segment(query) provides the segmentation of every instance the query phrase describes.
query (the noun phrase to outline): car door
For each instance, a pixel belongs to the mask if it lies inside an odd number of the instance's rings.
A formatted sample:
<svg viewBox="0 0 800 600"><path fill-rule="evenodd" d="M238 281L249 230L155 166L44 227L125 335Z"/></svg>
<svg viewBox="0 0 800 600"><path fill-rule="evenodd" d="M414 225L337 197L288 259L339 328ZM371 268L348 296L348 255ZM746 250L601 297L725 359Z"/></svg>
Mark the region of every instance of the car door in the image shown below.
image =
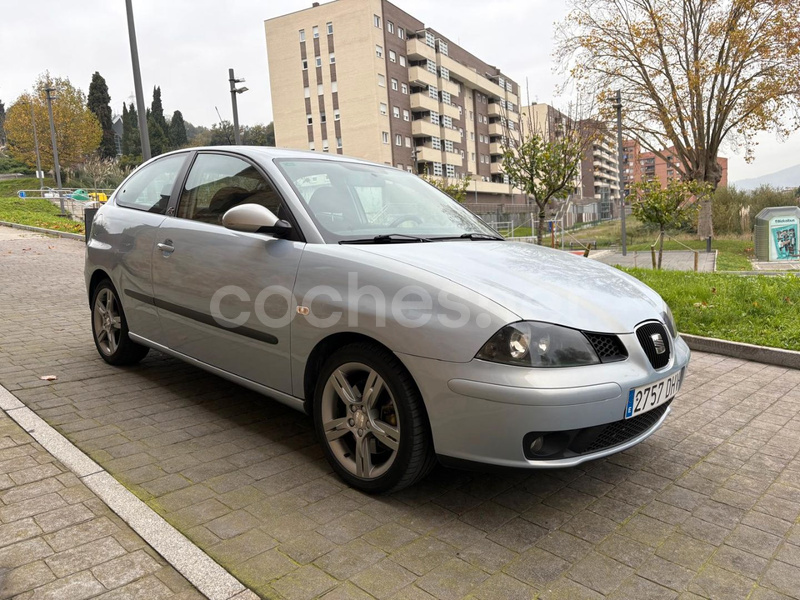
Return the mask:
<svg viewBox="0 0 800 600"><path fill-rule="evenodd" d="M104 266L111 274L122 300L130 331L150 340L161 342L161 331L156 309L153 304L152 257L157 229L163 220L176 183L179 179L189 154L181 153L160 158L144 166L127 179L114 194L114 201L102 210L102 218L98 220L95 233L87 249L95 263Z"/></svg>
<svg viewBox="0 0 800 600"><path fill-rule="evenodd" d="M285 203L263 172L247 159L233 154L205 152L197 155L181 192L174 216L167 216L159 228L153 258L153 287L166 347L244 378L286 393L291 393L290 352L290 324L297 307L291 296L300 259L305 245L295 225L289 239L278 239L268 235L228 230L222 224L222 215L235 205L254 202L267 207L280 218L293 222Z"/></svg>

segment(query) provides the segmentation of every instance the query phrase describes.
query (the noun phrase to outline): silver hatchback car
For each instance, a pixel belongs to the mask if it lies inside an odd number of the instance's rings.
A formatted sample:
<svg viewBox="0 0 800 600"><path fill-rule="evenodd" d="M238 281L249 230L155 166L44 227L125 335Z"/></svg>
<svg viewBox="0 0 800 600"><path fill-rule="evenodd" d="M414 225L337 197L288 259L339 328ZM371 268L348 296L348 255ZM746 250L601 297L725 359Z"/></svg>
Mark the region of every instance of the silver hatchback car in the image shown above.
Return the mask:
<svg viewBox="0 0 800 600"><path fill-rule="evenodd" d="M310 414L331 467L351 485L371 493L398 489L420 480L436 462L530 468L563 468L625 450L647 438L662 424L681 385L691 352L677 333L669 308L655 292L629 275L591 260L534 245L508 242L470 212L420 178L393 168L341 157L258 147L190 149L160 156L133 171L96 215L87 244L85 274L96 346L103 359L115 366L136 363L152 348L181 359Z"/></svg>

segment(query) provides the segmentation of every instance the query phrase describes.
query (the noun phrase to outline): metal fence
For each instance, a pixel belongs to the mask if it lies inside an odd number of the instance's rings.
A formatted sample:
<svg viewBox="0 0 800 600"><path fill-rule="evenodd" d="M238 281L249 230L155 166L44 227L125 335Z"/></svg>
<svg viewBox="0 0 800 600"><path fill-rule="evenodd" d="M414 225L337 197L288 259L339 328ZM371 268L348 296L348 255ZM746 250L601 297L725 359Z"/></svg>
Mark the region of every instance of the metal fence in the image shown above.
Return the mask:
<svg viewBox="0 0 800 600"><path fill-rule="evenodd" d="M98 206L98 203L105 202L114 190L101 188L63 188L59 189L49 188L18 190L17 195L23 199L45 199L58 206L62 213L77 221L83 221L85 209Z"/></svg>

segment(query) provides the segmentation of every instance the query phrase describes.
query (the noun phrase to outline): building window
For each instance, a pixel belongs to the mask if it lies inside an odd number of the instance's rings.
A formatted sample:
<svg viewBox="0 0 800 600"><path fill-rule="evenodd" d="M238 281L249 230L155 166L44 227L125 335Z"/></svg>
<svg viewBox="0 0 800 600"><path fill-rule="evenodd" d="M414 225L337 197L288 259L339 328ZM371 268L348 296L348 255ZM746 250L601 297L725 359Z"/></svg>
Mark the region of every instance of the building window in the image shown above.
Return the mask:
<svg viewBox="0 0 800 600"><path fill-rule="evenodd" d="M329 63L331 64L335 64L335 55L334 53L330 53L329 56Z"/></svg>
<svg viewBox="0 0 800 600"><path fill-rule="evenodd" d="M434 176L442 176L442 164L434 161L433 166L433 172Z"/></svg>
<svg viewBox="0 0 800 600"><path fill-rule="evenodd" d="M339 109L335 109L334 112L334 119L335 121L339 121L340 119L340 113Z"/></svg>
<svg viewBox="0 0 800 600"><path fill-rule="evenodd" d="M405 39L405 32L404 28L400 27L398 27L397 33L399 38L404 39Z"/></svg>
<svg viewBox="0 0 800 600"><path fill-rule="evenodd" d="M313 123L313 118L311 114L307 114L307 123L308 125L312 125Z"/></svg>
<svg viewBox="0 0 800 600"><path fill-rule="evenodd" d="M404 121L410 121L410 114L408 110L404 108L403 113L403 117Z"/></svg>
<svg viewBox="0 0 800 600"><path fill-rule="evenodd" d="M393 115L395 118L399 118L400 116L400 111L399 107L395 106L393 106Z"/></svg>
<svg viewBox="0 0 800 600"><path fill-rule="evenodd" d="M339 137L337 139L337 148L341 149L343 146L342 139L343 138Z"/></svg>
<svg viewBox="0 0 800 600"><path fill-rule="evenodd" d="M406 136L405 139L405 145L407 148L411 148L412 141L410 137Z"/></svg>
<svg viewBox="0 0 800 600"><path fill-rule="evenodd" d="M469 111L469 118L470 120L474 120L474 115L473 111Z"/></svg>
<svg viewBox="0 0 800 600"><path fill-rule="evenodd" d="M452 119L451 117L447 115L443 115L442 118L442 125L447 128L452 128Z"/></svg>
<svg viewBox="0 0 800 600"><path fill-rule="evenodd" d="M396 63L397 57L396 52L392 51L394 50L389 50L389 58L390 62L395 63Z"/></svg>
<svg viewBox="0 0 800 600"><path fill-rule="evenodd" d="M463 140L464 136L464 132L463 128L459 128L459 134L461 139Z"/></svg>
<svg viewBox="0 0 800 600"><path fill-rule="evenodd" d="M387 21L386 26L388 32L393 34L395 30L394 25L391 21Z"/></svg>
<svg viewBox="0 0 800 600"><path fill-rule="evenodd" d="M471 154L471 160L473 163L476 159L475 153L473 151Z"/></svg>
<svg viewBox="0 0 800 600"><path fill-rule="evenodd" d="M398 82L396 79L392 78L391 81L391 89L395 91L399 90L398 89Z"/></svg>
<svg viewBox="0 0 800 600"><path fill-rule="evenodd" d="M438 93L438 89L437 88L433 86L429 86L428 89L429 97L438 101L439 99Z"/></svg>
<svg viewBox="0 0 800 600"><path fill-rule="evenodd" d="M308 68L308 61L307 59L303 59L302 62L302 68L303 70L307 70Z"/></svg>
<svg viewBox="0 0 800 600"><path fill-rule="evenodd" d="M432 111L431 110L430 115L431 123L437 125L441 124L440 123L440 116L438 112Z"/></svg>
<svg viewBox="0 0 800 600"><path fill-rule="evenodd" d="M327 33L328 35L332 35L333 33L333 26L332 22L328 22L326 25L327 29Z"/></svg>
<svg viewBox="0 0 800 600"><path fill-rule="evenodd" d="M375 47L376 57L378 58L382 58L383 56L383 47L379 45L376 45Z"/></svg>
<svg viewBox="0 0 800 600"><path fill-rule="evenodd" d="M318 95L323 95L324 91L323 86L322 84L318 84L317 89Z"/></svg>
<svg viewBox="0 0 800 600"><path fill-rule="evenodd" d="M431 60L427 60L427 71L435 75L436 73L437 75L437 69L436 64L435 62Z"/></svg>
<svg viewBox="0 0 800 600"><path fill-rule="evenodd" d="M396 134L395 143L396 146L402 146L403 140L402 141L402 137L400 134Z"/></svg>
<svg viewBox="0 0 800 600"><path fill-rule="evenodd" d="M455 166L447 163L446 168L446 176L450 178L454 178L455 176Z"/></svg>
<svg viewBox="0 0 800 600"><path fill-rule="evenodd" d="M389 133L384 131L383 133L382 131L382 142L385 144L389 144Z"/></svg>
<svg viewBox="0 0 800 600"><path fill-rule="evenodd" d="M475 139L474 131L472 132L470 132L470 137L471 141L474 141Z"/></svg>
<svg viewBox="0 0 800 600"><path fill-rule="evenodd" d="M315 66L317 67L321 67L321 58L320 56L316 56L315 59Z"/></svg>
<svg viewBox="0 0 800 600"><path fill-rule="evenodd" d="M314 26L312 29L312 33L314 39L319 38L319 31L318 26Z"/></svg>
<svg viewBox="0 0 800 600"><path fill-rule="evenodd" d="M381 17L378 15L374 15L374 20L373 18L374 26L377 28L381 28Z"/></svg>
<svg viewBox="0 0 800 600"><path fill-rule="evenodd" d="M448 45L445 41L439 40L439 52L443 55L448 56Z"/></svg>
<svg viewBox="0 0 800 600"><path fill-rule="evenodd" d="M300 42L305 42L306 38L305 37L305 33L304 29L300 29L302 30L299 30L299 34Z"/></svg>
<svg viewBox="0 0 800 600"><path fill-rule="evenodd" d="M442 66L441 68L440 66L440 75L442 79L447 80L449 81L450 77L450 72L448 68Z"/></svg>
<svg viewBox="0 0 800 600"><path fill-rule="evenodd" d="M385 87L385 75L379 73L377 77L378 77L378 85L382 87Z"/></svg>
<svg viewBox="0 0 800 600"><path fill-rule="evenodd" d="M406 83L402 83L401 86L401 90L403 94L408 94L408 86Z"/></svg>
<svg viewBox="0 0 800 600"><path fill-rule="evenodd" d="M325 112L321 112L320 115L320 123L324 123L323 124L327 122L326 118L326 114Z"/></svg>
<svg viewBox="0 0 800 600"><path fill-rule="evenodd" d="M441 101L445 104L451 104L451 96L449 92L443 91L441 93Z"/></svg>
<svg viewBox="0 0 800 600"><path fill-rule="evenodd" d="M322 142L322 146L323 152L327 152L329 149L329 144L327 139L323 139Z"/></svg>
<svg viewBox="0 0 800 600"><path fill-rule="evenodd" d="M425 35L426 39L425 40L427 45L432 48L435 48L435 38L433 34L427 31L426 30Z"/></svg>
<svg viewBox="0 0 800 600"><path fill-rule="evenodd" d="M314 151L315 149L315 144L312 140L310 143L309 141L309 150Z"/></svg>
<svg viewBox="0 0 800 600"><path fill-rule="evenodd" d="M381 115L386 115L387 113L387 104L385 103L380 103L379 106L379 111Z"/></svg>
<svg viewBox="0 0 800 600"><path fill-rule="evenodd" d="M408 173L412 173L413 171L412 172L412 168L413 167L409 166L408 165L407 170Z"/></svg>
<svg viewBox="0 0 800 600"><path fill-rule="evenodd" d="M441 139L437 137L432 137L431 140L431 147L436 150L441 150Z"/></svg>
<svg viewBox="0 0 800 600"><path fill-rule="evenodd" d="M332 81L331 84L331 89L332 93L338 92L338 82L336 81Z"/></svg>
<svg viewBox="0 0 800 600"><path fill-rule="evenodd" d="M406 66L406 58L404 55L400 55L399 58L400 65L404 67Z"/></svg>
<svg viewBox="0 0 800 600"><path fill-rule="evenodd" d="M310 98L310 89L307 85L304 89L304 97L306 98Z"/></svg>
<svg viewBox="0 0 800 600"><path fill-rule="evenodd" d="M445 140L444 145L446 153L447 152L454 152L454 147L453 142L449 140Z"/></svg>

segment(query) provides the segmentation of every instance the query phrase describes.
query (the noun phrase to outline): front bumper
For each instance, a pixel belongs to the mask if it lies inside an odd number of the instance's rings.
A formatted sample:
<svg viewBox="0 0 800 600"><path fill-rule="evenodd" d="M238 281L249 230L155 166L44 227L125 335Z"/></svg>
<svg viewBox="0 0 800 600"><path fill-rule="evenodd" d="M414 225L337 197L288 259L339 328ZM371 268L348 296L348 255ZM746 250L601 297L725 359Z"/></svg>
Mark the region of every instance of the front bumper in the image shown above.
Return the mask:
<svg viewBox="0 0 800 600"><path fill-rule="evenodd" d="M527 458L523 450L523 439L531 432L557 432L590 428L623 420L630 390L665 378L686 367L690 358L690 349L680 337L672 341L672 356L664 369L654 370L634 334L619 336L630 352L628 359L622 362L558 369L541 369L503 365L479 360L463 363L452 363L405 355L400 356L419 386L428 413L437 454L451 459L514 468L563 468L619 452L641 442L660 427L669 412L669 407L644 431L612 447L565 458L534 460Z"/></svg>

